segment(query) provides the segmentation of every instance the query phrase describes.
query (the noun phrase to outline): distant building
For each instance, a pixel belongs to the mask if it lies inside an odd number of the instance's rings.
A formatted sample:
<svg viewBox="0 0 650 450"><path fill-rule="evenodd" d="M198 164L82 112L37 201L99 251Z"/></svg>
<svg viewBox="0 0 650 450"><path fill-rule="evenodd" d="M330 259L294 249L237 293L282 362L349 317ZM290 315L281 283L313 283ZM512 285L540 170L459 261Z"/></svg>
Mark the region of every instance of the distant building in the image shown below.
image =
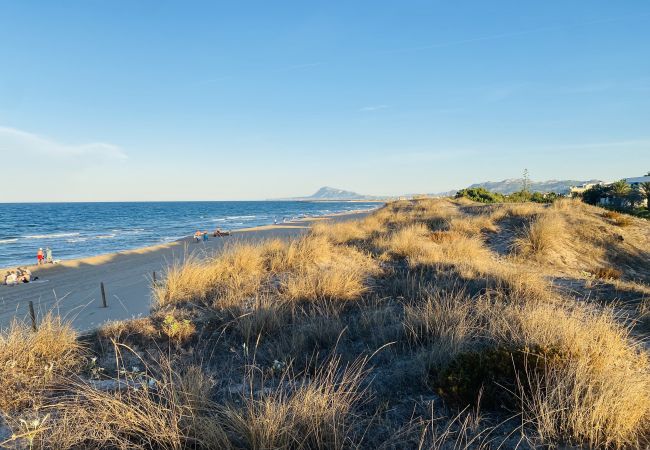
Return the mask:
<svg viewBox="0 0 650 450"><path fill-rule="evenodd" d="M644 176L640 177L623 178L629 184L632 189L636 189L642 183L650 182L650 176ZM616 205L616 200L610 197L602 197L599 202L602 205ZM647 207L647 198L641 199L641 205ZM609 182L607 183L603 183L604 186L609 186L615 182ZM629 202L625 200L624 202L629 206Z"/></svg>
<svg viewBox="0 0 650 450"><path fill-rule="evenodd" d="M644 176L640 177L626 178L625 181L633 188L634 188L638 187L641 183L645 183L650 182L650 176Z"/></svg>
<svg viewBox="0 0 650 450"><path fill-rule="evenodd" d="M569 194L574 195L574 194L578 195L583 193L587 190L597 185L605 184L602 182L599 183L587 183L576 186L571 186L569 189Z"/></svg>

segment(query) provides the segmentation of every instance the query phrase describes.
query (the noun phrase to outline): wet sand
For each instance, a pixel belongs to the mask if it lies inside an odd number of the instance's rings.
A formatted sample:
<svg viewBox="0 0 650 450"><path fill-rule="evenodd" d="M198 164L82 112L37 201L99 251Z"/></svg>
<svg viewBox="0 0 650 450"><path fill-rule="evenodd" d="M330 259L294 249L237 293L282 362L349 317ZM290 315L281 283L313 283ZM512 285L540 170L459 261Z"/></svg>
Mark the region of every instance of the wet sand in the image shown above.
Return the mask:
<svg viewBox="0 0 650 450"><path fill-rule="evenodd" d="M327 220L336 221L356 219L365 216L369 212L352 212L317 218L309 218L297 221L234 231L231 236L211 238L206 242L195 243L191 236L171 243L75 260L65 261L58 264L45 266L31 266L30 269L39 279L27 284L12 286L0 285L0 328L6 328L14 318L28 319L28 301L34 301L37 317L52 311L71 321L78 330L88 330L99 326L109 320L121 320L149 314L151 303L151 284L154 271L159 277L173 261L181 261L188 255L205 256L219 251L225 244L237 241L251 242L275 238L289 239L306 232L314 221ZM104 283L108 307L103 309L100 282Z"/></svg>

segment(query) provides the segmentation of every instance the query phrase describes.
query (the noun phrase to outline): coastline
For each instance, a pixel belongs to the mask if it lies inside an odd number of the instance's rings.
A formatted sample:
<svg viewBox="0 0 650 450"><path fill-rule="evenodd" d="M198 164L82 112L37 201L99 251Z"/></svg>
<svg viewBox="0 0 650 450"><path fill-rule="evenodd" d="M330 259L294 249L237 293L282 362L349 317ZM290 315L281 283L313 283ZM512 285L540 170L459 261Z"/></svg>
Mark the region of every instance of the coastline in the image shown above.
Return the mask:
<svg viewBox="0 0 650 450"><path fill-rule="evenodd" d="M169 242L167 242L122 250L77 258L62 260L55 264L46 264L42 265L32 264L24 264L8 266L0 266L0 276L4 276L6 272L20 268L28 269L33 272L39 271L45 271L61 267L78 267L85 264L96 265L109 261L117 256L133 254L143 254L176 247L180 245L189 244L193 243L193 235L187 235ZM369 213L383 206L386 202L376 202L381 204L374 208L370 209L346 211L319 216L309 216L280 223L255 226L229 230L233 236L256 231L273 229L279 227L289 227L293 225L322 220L326 220L342 216ZM211 236L210 239L218 239Z"/></svg>
<svg viewBox="0 0 650 450"><path fill-rule="evenodd" d="M27 318L27 303L33 301L39 318L51 310L71 321L78 330L91 330L111 320L123 320L148 315L151 307L151 283L154 271L160 276L170 264L182 261L189 256L204 257L217 253L230 243L239 242L254 242L273 238L286 239L295 238L308 231L313 223L319 221L340 221L358 219L370 214L372 210L363 210L301 219L283 223L233 230L231 236L211 238L206 242L193 243L192 235L172 242L85 258L63 261L58 264L43 266L27 266L39 279L26 284L11 286L0 285L0 328L8 327L14 318ZM105 285L108 308L102 308L100 283ZM1 269L1 274L9 269Z"/></svg>

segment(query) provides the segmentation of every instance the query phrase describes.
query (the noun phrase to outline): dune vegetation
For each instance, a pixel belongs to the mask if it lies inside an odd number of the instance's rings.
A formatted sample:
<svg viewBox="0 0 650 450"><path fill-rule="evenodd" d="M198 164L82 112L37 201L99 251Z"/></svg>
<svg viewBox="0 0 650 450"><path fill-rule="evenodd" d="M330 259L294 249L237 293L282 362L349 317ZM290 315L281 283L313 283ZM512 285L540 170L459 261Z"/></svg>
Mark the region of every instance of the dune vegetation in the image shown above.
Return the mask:
<svg viewBox="0 0 650 450"><path fill-rule="evenodd" d="M359 220L316 224L307 235L290 241L274 240L253 244L235 243L222 252L204 259L190 258L172 265L152 289L154 304L150 317L108 324L89 335L78 336L70 326L52 315L42 319L37 332L18 322L0 333L0 411L6 432L1 447L61 449L103 448L208 449L426 449L575 447L586 448L647 448L650 443L650 363L647 340L650 324L650 223L627 215L624 220L578 201L561 199L551 203L509 203L483 204L460 198L395 201Z"/></svg>

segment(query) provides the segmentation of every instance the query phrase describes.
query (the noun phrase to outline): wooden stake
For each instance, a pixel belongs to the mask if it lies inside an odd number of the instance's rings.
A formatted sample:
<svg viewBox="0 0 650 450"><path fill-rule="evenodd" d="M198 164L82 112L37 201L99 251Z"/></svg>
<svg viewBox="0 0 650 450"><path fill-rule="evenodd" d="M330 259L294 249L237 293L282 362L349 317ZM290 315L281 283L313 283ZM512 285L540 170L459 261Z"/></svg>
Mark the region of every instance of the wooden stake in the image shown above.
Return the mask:
<svg viewBox="0 0 650 450"><path fill-rule="evenodd" d="M102 297L102 305L105 309L107 306L106 296L104 284L103 282L100 282L101 293Z"/></svg>
<svg viewBox="0 0 650 450"><path fill-rule="evenodd" d="M33 301L29 301L29 312L31 320L32 325L32 329L35 333L37 330L37 326L35 312L34 308Z"/></svg>
<svg viewBox="0 0 650 450"><path fill-rule="evenodd" d="M156 278L156 273L157 272L153 271L153 283L155 287L157 281Z"/></svg>

